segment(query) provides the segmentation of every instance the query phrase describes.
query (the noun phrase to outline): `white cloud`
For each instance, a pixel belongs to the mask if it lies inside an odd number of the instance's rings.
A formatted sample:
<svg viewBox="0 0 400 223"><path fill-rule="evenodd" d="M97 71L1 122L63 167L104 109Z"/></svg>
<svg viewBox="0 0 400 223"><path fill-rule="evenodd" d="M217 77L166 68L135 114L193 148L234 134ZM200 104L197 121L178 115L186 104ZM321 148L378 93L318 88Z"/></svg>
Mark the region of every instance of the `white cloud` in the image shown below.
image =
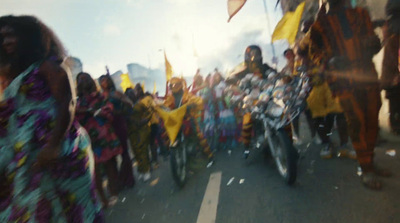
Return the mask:
<svg viewBox="0 0 400 223"><path fill-rule="evenodd" d="M120 36L121 34L121 29L116 25L112 24L109 24L105 25L103 29L103 33L108 36Z"/></svg>

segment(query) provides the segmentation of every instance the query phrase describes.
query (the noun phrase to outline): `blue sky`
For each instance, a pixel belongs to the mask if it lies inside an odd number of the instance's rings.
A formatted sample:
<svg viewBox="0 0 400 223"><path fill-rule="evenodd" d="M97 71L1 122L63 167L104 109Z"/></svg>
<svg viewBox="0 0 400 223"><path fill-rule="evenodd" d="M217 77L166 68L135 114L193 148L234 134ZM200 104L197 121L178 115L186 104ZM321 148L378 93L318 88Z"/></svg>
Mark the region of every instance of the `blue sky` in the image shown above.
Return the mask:
<svg viewBox="0 0 400 223"><path fill-rule="evenodd" d="M98 76L104 73L104 67L107 63L111 72L119 70L126 71L126 64L134 62L153 68L164 68L163 48L165 50L175 72L186 76L194 74L197 67L201 68L203 73L207 73L216 67L223 71L228 70L243 60L243 53L246 46L252 44L258 44L263 48L265 61L270 62L271 53L268 45L270 38L263 0L249 0L239 13L227 24L227 0L63 0L2 0L0 11L0 15L12 14L16 15L27 14L36 16L53 29L68 50L69 55L80 58L83 63L84 70L90 73L94 76ZM275 0L267 0L271 27L273 29L282 15L279 7L275 10ZM282 53L284 46L278 46L278 54ZM284 65L285 61L280 58L280 64ZM194 48L198 56L194 56Z"/></svg>

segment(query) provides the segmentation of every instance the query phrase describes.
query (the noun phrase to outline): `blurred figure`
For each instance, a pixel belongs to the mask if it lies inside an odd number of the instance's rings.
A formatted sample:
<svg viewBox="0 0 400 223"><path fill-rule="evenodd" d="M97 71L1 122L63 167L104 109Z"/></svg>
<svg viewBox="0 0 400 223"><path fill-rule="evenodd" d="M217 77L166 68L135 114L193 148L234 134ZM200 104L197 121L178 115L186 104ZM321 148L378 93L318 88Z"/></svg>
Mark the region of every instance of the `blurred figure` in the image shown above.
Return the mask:
<svg viewBox="0 0 400 223"><path fill-rule="evenodd" d="M88 73L81 72L77 76L77 81L78 99L76 112L78 121L88 131L91 141L92 149L94 153L95 163L95 173L96 187L105 208L116 203L120 185L119 183L116 156L122 153L122 148L112 126L113 114L114 107L112 103L105 100L103 96L97 90L95 82ZM111 197L109 201L106 196L103 189L103 179L102 170L103 168L108 179L108 186Z"/></svg>
<svg viewBox="0 0 400 223"><path fill-rule="evenodd" d="M329 12L327 12L324 4L319 13L315 22L310 30L310 41L311 45L309 49L310 55L316 63L321 64L326 66L328 63L338 71L327 77L330 87L334 95L337 96L347 119L350 137L363 173L361 177L362 182L367 188L381 190L382 184L375 176L389 176L390 174L387 170L383 170L374 165L373 158L375 145L379 129L378 117L381 104L380 91L378 80L378 76L371 58L379 52L381 47L379 38L375 35L369 13L365 9L359 8L345 8L345 0L328 0L329 6Z"/></svg>
<svg viewBox="0 0 400 223"><path fill-rule="evenodd" d="M229 108L229 104L225 94L225 90L227 86L220 72L216 69L211 81L212 86L212 92L215 100L213 100L217 110L216 118L218 138L220 143L219 147L231 151L235 144L235 131L237 126L235 117L233 111Z"/></svg>
<svg viewBox="0 0 400 223"><path fill-rule="evenodd" d="M300 65L295 62L299 63L299 62L295 60L296 56L293 50L289 48L285 50L283 54L287 61L287 64L281 72L282 73L289 76L298 75L298 71L296 70ZM293 129L293 140L295 144L299 145L303 143L301 137L300 138L299 123L300 115L297 116L297 117L293 119L292 124L291 122ZM307 107L304 111L311 133L311 137L315 139L314 137L316 136L316 131L313 124L311 112L309 108ZM301 59L300 62L301 64Z"/></svg>
<svg viewBox="0 0 400 223"><path fill-rule="evenodd" d="M263 63L262 51L260 47L255 45L249 45L245 50L244 57L245 69L233 74L228 78L227 82L235 84L242 79L248 74L252 73L260 78L265 79L268 77L268 71L276 71L267 64ZM242 125L241 138L244 148L244 158L248 158L250 151L250 147L252 135L253 125L253 121L250 113L245 113L242 118ZM290 138L291 136L291 131L288 130L288 134L290 131Z"/></svg>
<svg viewBox="0 0 400 223"><path fill-rule="evenodd" d="M123 149L121 166L119 176L122 186L130 188L134 186L134 179L131 159L129 155L128 148L128 136L127 117L131 114L132 110L132 103L125 95L120 92L116 90L115 85L113 81L109 75L103 75L99 77L99 82L103 92L103 96L108 100L114 105L114 109L113 126L116 134L120 141Z"/></svg>
<svg viewBox="0 0 400 223"><path fill-rule="evenodd" d="M396 135L400 135L400 71L399 73L400 65L400 45L399 47L400 39L399 37L400 33L400 0L389 0L386 7L386 12L388 19L384 33L385 45L384 56L382 68L381 84L383 89L386 90L386 97L389 101L389 114L390 112L389 120L391 131Z"/></svg>
<svg viewBox="0 0 400 223"><path fill-rule="evenodd" d="M199 146L202 147L203 154L206 155L209 161L209 165L213 164L213 160L214 156L207 141L201 131L200 126L198 122L198 117L199 111L204 109L202 101L200 97L195 96L188 92L185 80L177 77L173 77L170 81L170 87L172 94L168 95L163 105L171 109L175 109L180 107L185 104L188 104L188 110L185 116L184 121L183 128L185 127L187 128L183 130L189 131L193 134L196 134L196 137L199 142Z"/></svg>
<svg viewBox="0 0 400 223"><path fill-rule="evenodd" d="M200 90L205 87L202 75L200 74L200 70L199 68L193 78L193 82L190 89L191 89L190 92L195 95L197 95Z"/></svg>
<svg viewBox="0 0 400 223"><path fill-rule="evenodd" d="M216 149L218 142L218 137L216 125L216 106L214 102L212 89L211 88L211 74L208 74L203 83L202 89L198 92L198 96L202 98L204 108L202 114L202 116L199 121L201 128L203 134L210 146L212 148Z"/></svg>
<svg viewBox="0 0 400 223"><path fill-rule="evenodd" d="M55 35L49 28L36 18L31 16L2 16L0 20L0 73L4 82L4 97L0 104L0 222L105 222L95 196L94 185L90 171L90 140L86 132L74 118L75 100L75 93L71 85L72 81L60 65L65 56L64 48Z"/></svg>
<svg viewBox="0 0 400 223"><path fill-rule="evenodd" d="M286 75L291 76L298 73L294 70L295 66L295 54L294 52L290 47L283 52L283 54L287 62L286 66L282 69L281 73Z"/></svg>
<svg viewBox="0 0 400 223"><path fill-rule="evenodd" d="M133 108L133 112L131 116L129 116L130 123L129 128L129 136L132 149L136 160L138 165L139 179L143 179L143 181L147 181L151 179L150 167L151 169L149 153L150 137L151 132L150 123L153 111L151 106L153 101L151 96L145 96L142 87L138 83L134 89L127 89L127 95L129 95L134 104Z"/></svg>

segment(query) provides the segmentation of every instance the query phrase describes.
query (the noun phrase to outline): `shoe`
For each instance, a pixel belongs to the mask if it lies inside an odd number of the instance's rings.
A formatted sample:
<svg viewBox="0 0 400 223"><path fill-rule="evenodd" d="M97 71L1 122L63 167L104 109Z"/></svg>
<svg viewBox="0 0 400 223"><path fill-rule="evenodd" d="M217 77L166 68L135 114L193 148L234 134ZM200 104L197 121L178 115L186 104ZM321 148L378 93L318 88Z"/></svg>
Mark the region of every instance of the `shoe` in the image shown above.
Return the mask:
<svg viewBox="0 0 400 223"><path fill-rule="evenodd" d="M326 145L325 145L321 151L320 153L320 157L324 159L328 159L332 158L332 149L330 144Z"/></svg>
<svg viewBox="0 0 400 223"><path fill-rule="evenodd" d="M352 159L357 159L357 156L355 150L351 148L351 146L347 143L341 146L340 147L337 155L338 157L342 157L344 158L346 157Z"/></svg>
<svg viewBox="0 0 400 223"><path fill-rule="evenodd" d="M206 167L209 168L213 165L214 165L214 159L210 159L212 160L208 160L210 161L208 162Z"/></svg>
<svg viewBox="0 0 400 223"><path fill-rule="evenodd" d="M244 150L243 156L245 160L246 159L247 159L250 153L250 151L248 150Z"/></svg>
<svg viewBox="0 0 400 223"><path fill-rule="evenodd" d="M143 175L143 181L146 182L151 179L151 176L150 171L146 173Z"/></svg>
<svg viewBox="0 0 400 223"><path fill-rule="evenodd" d="M368 173L363 173L361 176L361 180L363 185L370 189L375 190L381 190L382 188L382 183L378 180L373 172L366 172Z"/></svg>

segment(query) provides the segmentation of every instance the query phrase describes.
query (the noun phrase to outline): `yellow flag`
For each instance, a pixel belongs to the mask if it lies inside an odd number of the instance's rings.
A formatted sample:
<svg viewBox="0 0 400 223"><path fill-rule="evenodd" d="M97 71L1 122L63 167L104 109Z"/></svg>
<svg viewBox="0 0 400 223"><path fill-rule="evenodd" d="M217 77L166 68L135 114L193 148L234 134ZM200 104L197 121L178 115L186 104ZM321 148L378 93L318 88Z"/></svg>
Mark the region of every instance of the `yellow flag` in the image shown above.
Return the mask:
<svg viewBox="0 0 400 223"><path fill-rule="evenodd" d="M230 22L230 21L235 14L243 7L246 2L246 0L228 0L227 4L228 10L228 16L229 14L228 22Z"/></svg>
<svg viewBox="0 0 400 223"><path fill-rule="evenodd" d="M120 76L122 81L120 85L123 91L126 92L124 91L128 88L134 88L134 84L131 82L128 74L121 74Z"/></svg>
<svg viewBox="0 0 400 223"><path fill-rule="evenodd" d="M166 130L168 136L170 140L171 144L175 142L177 136L182 125L184 116L185 116L187 108L187 105L184 105L172 111L166 111L158 107L155 108L155 109L164 122L164 126Z"/></svg>
<svg viewBox="0 0 400 223"><path fill-rule="evenodd" d="M279 22L276 27L272 35L272 42L282 39L287 39L289 43L289 44L293 44L295 41L296 36L299 28L299 26L304 9L305 5L305 2L300 3L294 12L287 12Z"/></svg>
<svg viewBox="0 0 400 223"><path fill-rule="evenodd" d="M156 82L154 82L153 92L153 96L156 92Z"/></svg>
<svg viewBox="0 0 400 223"><path fill-rule="evenodd" d="M172 77L173 72L172 67L167 58L165 51L164 50L165 63L166 71L166 75L167 83Z"/></svg>

